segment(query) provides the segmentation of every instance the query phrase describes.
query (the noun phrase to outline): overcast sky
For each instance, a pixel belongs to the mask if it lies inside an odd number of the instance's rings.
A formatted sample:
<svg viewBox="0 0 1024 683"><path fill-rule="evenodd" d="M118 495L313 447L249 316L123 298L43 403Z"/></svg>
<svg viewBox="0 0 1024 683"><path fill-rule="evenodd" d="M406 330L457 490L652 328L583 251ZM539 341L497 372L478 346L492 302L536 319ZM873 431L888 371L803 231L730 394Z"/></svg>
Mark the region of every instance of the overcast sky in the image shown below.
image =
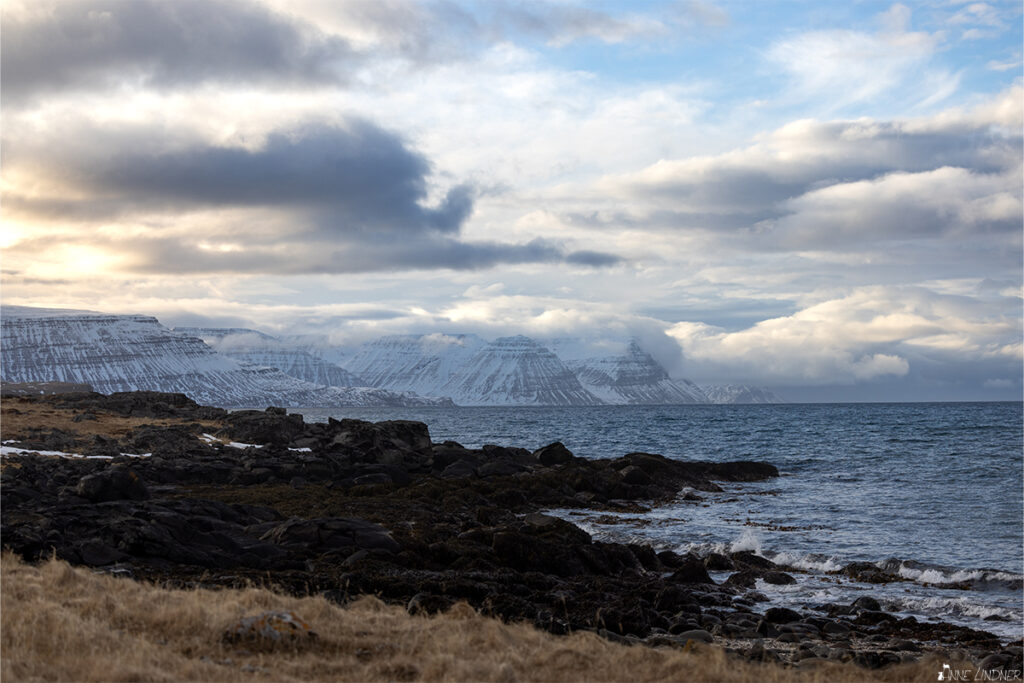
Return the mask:
<svg viewBox="0 0 1024 683"><path fill-rule="evenodd" d="M791 400L1020 399L1022 369L1022 21L1020 0L977 2L666 1L662 2L408 2L404 0L5 1L2 16L2 303L156 315L168 325L199 324L324 334L344 344L396 332L474 332L489 338L517 332L537 337L640 338L676 377L771 386Z"/></svg>

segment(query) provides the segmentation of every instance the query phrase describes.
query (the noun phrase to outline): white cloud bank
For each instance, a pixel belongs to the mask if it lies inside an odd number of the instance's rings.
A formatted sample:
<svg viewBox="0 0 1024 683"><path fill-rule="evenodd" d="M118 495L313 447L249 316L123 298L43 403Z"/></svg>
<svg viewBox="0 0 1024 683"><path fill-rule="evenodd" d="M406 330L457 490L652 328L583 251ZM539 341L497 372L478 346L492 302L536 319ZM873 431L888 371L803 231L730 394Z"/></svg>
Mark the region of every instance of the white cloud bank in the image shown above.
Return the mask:
<svg viewBox="0 0 1024 683"><path fill-rule="evenodd" d="M952 355L962 361L995 361L1010 369L1022 361L1019 321L1014 318L1014 308L1020 308L1019 297L987 299L937 294L922 288L864 287L844 296L812 305L792 315L766 320L746 329L731 332L701 323L683 322L672 326L667 332L679 342L686 359L686 370L692 374L752 380L768 384L845 384L893 376L906 376L915 362L927 364Z"/></svg>

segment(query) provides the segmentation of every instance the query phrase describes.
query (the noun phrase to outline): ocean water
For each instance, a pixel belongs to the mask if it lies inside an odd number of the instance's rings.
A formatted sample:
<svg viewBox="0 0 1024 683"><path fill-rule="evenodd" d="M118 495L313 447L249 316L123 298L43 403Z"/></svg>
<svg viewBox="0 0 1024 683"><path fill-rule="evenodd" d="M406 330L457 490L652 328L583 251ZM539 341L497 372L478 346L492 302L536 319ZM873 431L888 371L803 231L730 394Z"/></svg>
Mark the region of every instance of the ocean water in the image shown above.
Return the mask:
<svg viewBox="0 0 1024 683"><path fill-rule="evenodd" d="M411 419L426 422L435 441L455 440L470 448L492 443L535 449L558 439L579 457L616 457L639 450L682 460L761 460L777 466L780 478L758 483L723 484L724 492L703 494L705 502L678 501L643 514L617 514L615 520L579 510L551 511L579 525L600 540L641 541L662 549L708 551L753 550L773 560L805 570L794 586L757 585L773 604L813 608L824 603L850 601L862 595L873 595L890 611L925 619L943 619L1018 640L1024 635L1024 410L1021 403L824 404L547 407L492 407L296 410L310 421L347 417L370 420ZM828 573L854 561L870 561L906 580L882 585L864 584Z"/></svg>

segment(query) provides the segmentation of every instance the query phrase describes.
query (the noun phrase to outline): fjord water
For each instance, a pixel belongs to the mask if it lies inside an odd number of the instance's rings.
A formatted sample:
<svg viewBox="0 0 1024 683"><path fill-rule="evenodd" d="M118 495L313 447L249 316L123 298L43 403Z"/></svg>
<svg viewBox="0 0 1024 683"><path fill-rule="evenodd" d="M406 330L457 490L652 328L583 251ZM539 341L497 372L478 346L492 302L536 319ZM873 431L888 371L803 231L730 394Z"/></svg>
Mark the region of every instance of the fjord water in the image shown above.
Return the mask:
<svg viewBox="0 0 1024 683"><path fill-rule="evenodd" d="M428 423L433 441L454 440L472 448L491 443L534 449L558 439L578 456L602 459L640 450L682 460L762 460L778 466L781 478L764 482L723 485L723 493L703 494L705 502L678 501L643 514L597 515L575 511L555 511L603 540L640 541L682 552L751 549L784 564L805 569L795 586L757 586L774 603L809 607L871 594L894 612L955 622L1020 639L1024 620L1021 585L1024 562L1024 449L1021 402L1003 403L819 404L548 407L493 407L296 410L312 421L348 417L371 420L412 419ZM905 581L870 586L826 573L856 560L877 563Z"/></svg>

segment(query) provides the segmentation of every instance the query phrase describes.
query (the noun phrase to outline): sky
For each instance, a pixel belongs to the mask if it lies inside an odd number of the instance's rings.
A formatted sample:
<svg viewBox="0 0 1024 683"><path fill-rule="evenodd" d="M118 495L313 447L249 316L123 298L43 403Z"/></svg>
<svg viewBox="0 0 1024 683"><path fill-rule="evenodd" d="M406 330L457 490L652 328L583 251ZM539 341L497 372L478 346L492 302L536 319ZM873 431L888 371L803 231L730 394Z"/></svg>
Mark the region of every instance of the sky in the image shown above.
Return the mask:
<svg viewBox="0 0 1024 683"><path fill-rule="evenodd" d="M887 2L704 0L607 2L227 0L5 1L0 18L0 154L0 300L5 304L151 314L168 325L244 326L281 334L319 334L337 344L354 344L386 334L443 332L598 340L636 337L676 378L769 386L791 401L1020 400L1022 393L1022 20L1019 0Z"/></svg>

